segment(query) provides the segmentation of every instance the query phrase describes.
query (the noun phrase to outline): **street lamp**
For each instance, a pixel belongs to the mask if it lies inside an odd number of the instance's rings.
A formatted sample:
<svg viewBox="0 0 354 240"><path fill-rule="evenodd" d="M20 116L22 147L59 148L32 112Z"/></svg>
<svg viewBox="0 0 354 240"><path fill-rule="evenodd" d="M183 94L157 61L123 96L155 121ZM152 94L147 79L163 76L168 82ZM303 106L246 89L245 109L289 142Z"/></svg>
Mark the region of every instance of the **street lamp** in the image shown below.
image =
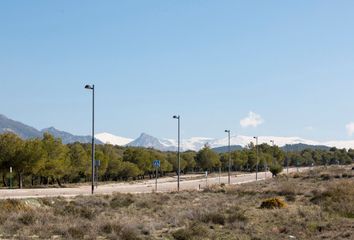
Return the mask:
<svg viewBox="0 0 354 240"><path fill-rule="evenodd" d="M258 179L258 137L254 137L255 140L256 138L256 182Z"/></svg>
<svg viewBox="0 0 354 240"><path fill-rule="evenodd" d="M178 171L177 176L178 174L177 179L177 189L179 192L180 188L180 116L178 115L174 115L173 118L178 120Z"/></svg>
<svg viewBox="0 0 354 240"><path fill-rule="evenodd" d="M231 182L231 174L230 176L231 172L231 154L230 139L230 135L231 131L229 130L225 130L226 133L228 133L228 161L229 159L228 164L228 182L229 186Z"/></svg>
<svg viewBox="0 0 354 240"><path fill-rule="evenodd" d="M94 162L95 156L95 147L94 130L94 102L95 90L95 86L93 85L87 85L86 84L85 89L92 90L92 157L92 187L91 191L92 195L94 193L95 171L95 160Z"/></svg>

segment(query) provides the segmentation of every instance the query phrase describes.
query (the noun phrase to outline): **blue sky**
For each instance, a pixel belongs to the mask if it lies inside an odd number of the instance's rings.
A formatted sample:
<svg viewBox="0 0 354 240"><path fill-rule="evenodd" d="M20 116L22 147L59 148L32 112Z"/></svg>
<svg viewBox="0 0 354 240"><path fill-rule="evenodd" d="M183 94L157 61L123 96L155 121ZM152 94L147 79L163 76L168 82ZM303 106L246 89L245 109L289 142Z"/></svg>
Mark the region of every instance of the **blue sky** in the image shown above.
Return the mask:
<svg viewBox="0 0 354 240"><path fill-rule="evenodd" d="M354 1L299 0L295 1L236 1L178 0L142 1L12 1L0 1L0 113L40 129L51 126L77 134L90 134L90 93L82 87L87 83L94 83L96 87L96 131L134 138L144 131L158 137L174 138L176 134L176 121L172 119L172 114L181 114L183 137L199 136L224 137L224 129L229 128L234 134L257 135L296 136L319 140L352 139L345 126L354 120L354 14ZM241 126L240 121L250 114L264 120L259 124Z"/></svg>

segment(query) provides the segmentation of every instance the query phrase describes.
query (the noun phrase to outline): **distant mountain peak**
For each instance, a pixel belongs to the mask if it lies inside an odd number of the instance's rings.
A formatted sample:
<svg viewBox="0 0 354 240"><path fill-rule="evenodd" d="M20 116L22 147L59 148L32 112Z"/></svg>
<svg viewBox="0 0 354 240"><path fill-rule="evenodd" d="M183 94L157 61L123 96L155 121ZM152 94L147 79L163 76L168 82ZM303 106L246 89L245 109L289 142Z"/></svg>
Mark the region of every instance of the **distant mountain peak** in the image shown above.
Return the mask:
<svg viewBox="0 0 354 240"><path fill-rule="evenodd" d="M156 138L151 135L144 132L140 134L140 137L143 137Z"/></svg>
<svg viewBox="0 0 354 240"><path fill-rule="evenodd" d="M106 144L110 144L114 145L123 146L133 141L133 139L117 136L114 135L109 133L104 132L102 133L97 134L94 136L102 142Z"/></svg>
<svg viewBox="0 0 354 240"><path fill-rule="evenodd" d="M175 151L176 149L176 147L167 140L161 140L146 133L142 133L138 138L131 142L126 145L128 146L137 147L141 147L152 148L163 151Z"/></svg>
<svg viewBox="0 0 354 240"><path fill-rule="evenodd" d="M64 132L57 129L54 127L47 127L49 128L45 128L40 131L43 132Z"/></svg>

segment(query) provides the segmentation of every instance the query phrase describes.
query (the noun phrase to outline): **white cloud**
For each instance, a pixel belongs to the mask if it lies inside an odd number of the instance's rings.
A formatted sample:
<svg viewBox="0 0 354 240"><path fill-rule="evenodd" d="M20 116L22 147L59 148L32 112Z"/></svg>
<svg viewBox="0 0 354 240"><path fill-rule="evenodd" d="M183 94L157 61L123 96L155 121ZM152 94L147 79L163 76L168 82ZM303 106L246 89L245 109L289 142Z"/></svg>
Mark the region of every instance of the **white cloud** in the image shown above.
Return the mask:
<svg viewBox="0 0 354 240"><path fill-rule="evenodd" d="M250 127L257 127L257 126L262 124L264 121L260 115L255 113L251 111L250 111L248 116L245 118L240 120L240 124L243 128Z"/></svg>
<svg viewBox="0 0 354 240"><path fill-rule="evenodd" d="M354 133L354 122L351 122L347 124L346 127L347 132L349 136L352 136Z"/></svg>

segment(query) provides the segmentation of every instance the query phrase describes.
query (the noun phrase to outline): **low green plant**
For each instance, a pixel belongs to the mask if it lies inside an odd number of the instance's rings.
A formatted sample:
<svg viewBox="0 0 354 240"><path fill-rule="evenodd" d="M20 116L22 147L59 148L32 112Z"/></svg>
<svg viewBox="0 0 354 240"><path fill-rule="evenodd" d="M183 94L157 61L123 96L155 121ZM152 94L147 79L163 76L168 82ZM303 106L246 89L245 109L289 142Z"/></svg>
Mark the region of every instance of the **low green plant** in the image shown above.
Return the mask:
<svg viewBox="0 0 354 240"><path fill-rule="evenodd" d="M276 176L283 171L283 167L279 164L274 164L270 166L270 169L269 169L273 176Z"/></svg>

